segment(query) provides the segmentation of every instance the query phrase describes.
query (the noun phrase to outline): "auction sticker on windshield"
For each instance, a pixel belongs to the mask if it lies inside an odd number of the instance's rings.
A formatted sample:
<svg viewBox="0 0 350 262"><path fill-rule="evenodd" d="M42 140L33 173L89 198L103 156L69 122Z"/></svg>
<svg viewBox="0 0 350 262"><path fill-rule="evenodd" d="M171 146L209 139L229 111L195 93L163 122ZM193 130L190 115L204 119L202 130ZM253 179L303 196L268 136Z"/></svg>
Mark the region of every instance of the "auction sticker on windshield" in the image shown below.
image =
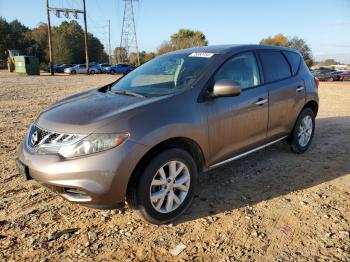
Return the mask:
<svg viewBox="0 0 350 262"><path fill-rule="evenodd" d="M198 57L207 58L211 58L214 54L215 53L201 52L194 52L196 53L192 53L188 56L191 57Z"/></svg>

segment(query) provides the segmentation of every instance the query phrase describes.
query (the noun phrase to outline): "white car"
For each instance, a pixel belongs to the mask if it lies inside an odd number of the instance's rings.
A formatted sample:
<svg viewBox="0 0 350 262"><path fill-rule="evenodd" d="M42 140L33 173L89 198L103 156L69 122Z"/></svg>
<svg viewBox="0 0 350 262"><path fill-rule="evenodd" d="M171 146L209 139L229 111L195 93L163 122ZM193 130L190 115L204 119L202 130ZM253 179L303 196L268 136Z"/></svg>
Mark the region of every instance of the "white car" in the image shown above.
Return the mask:
<svg viewBox="0 0 350 262"><path fill-rule="evenodd" d="M112 64L111 64L100 64L100 66L102 70L103 73L108 73L112 65L113 66Z"/></svg>
<svg viewBox="0 0 350 262"><path fill-rule="evenodd" d="M66 73L71 74L85 74L87 70L86 69L86 65L84 64L80 64L73 67L67 68L63 71ZM89 67L89 73L92 74L99 73L99 71L98 69L93 67Z"/></svg>

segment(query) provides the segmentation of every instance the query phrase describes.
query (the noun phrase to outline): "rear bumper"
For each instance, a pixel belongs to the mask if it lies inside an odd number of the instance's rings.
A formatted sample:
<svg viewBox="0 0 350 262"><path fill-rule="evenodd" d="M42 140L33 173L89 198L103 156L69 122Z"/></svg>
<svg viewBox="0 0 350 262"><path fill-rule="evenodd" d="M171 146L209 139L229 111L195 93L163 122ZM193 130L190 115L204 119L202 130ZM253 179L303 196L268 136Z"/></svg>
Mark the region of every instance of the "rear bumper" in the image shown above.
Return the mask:
<svg viewBox="0 0 350 262"><path fill-rule="evenodd" d="M31 152L24 143L20 147L18 158L24 165L28 166L29 174L32 178L59 194L70 202L77 203L97 208L110 208L119 206L121 202L124 203L128 182L134 168L139 160L148 149L147 147L128 140L121 145L115 148L87 156L69 160L63 158L56 154L39 154Z"/></svg>

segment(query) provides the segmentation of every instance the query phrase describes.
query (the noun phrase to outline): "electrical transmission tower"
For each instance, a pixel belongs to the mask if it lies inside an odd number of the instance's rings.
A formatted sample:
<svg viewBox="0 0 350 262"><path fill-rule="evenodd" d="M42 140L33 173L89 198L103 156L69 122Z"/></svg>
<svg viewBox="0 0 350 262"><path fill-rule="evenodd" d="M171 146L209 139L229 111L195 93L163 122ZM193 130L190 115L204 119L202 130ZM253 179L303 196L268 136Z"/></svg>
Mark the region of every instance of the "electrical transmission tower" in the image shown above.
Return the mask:
<svg viewBox="0 0 350 262"><path fill-rule="evenodd" d="M123 0L125 4L124 7L124 13L123 17L122 30L120 44L118 60L119 64L121 62L126 62L129 60L128 58L131 53L135 53L137 57L137 61L138 65L140 65L140 61L139 56L137 40L135 22L134 15L133 2L138 2L138 0Z"/></svg>

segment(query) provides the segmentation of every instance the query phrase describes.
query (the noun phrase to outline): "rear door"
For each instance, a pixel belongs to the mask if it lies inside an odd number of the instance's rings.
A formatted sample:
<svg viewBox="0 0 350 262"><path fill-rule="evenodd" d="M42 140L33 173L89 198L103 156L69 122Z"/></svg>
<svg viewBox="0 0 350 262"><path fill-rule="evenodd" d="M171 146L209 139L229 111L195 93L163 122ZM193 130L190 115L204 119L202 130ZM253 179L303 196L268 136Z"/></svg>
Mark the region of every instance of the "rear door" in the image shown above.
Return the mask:
<svg viewBox="0 0 350 262"><path fill-rule="evenodd" d="M250 51L235 55L222 65L221 67L214 75L212 83L222 80L232 80L239 83L242 90L240 96L230 97L220 97L207 101L205 105L207 107L208 117L209 141L210 151L209 166L219 162L258 146L262 144L266 138L268 119L268 96L266 88L261 85L260 75L255 53Z"/></svg>
<svg viewBox="0 0 350 262"><path fill-rule="evenodd" d="M300 55L296 53L288 51L272 50L262 50L258 51L264 74L264 82L268 92L269 100L269 110L268 137L271 140L287 135L291 132L298 115L305 103L305 89L304 82L301 76L298 75L298 71L300 66Z"/></svg>

